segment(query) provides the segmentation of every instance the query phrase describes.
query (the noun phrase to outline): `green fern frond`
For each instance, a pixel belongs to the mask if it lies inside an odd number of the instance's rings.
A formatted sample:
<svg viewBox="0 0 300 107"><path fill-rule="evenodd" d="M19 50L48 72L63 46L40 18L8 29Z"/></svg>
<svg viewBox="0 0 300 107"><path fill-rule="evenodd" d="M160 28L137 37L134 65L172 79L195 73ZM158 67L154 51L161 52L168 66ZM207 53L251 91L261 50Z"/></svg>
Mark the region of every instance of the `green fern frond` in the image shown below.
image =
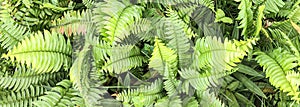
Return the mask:
<svg viewBox="0 0 300 107"><path fill-rule="evenodd" d="M91 25L92 24L91 17L92 19L92 14L91 10L85 10L81 12L79 11L69 11L65 12L63 16L60 18L52 22L51 27L52 25L51 30L53 30L59 33L67 35L69 38L72 34L74 35L83 34L83 35L87 34L87 26Z"/></svg>
<svg viewBox="0 0 300 107"><path fill-rule="evenodd" d="M0 88L2 89L6 89L11 90L17 92L17 91L27 89L29 86L34 85L38 85L47 83L51 81L55 83L58 82L63 79L67 77L66 72L47 73L43 74L38 74L33 71L29 69L25 70L27 69L23 67L18 67L12 76L5 76L0 78Z"/></svg>
<svg viewBox="0 0 300 107"><path fill-rule="evenodd" d="M138 3L145 3L149 2L161 4L168 5L173 5L177 6L175 5L186 4L192 4L205 6L211 9L212 10L214 10L214 1L212 0L138 0Z"/></svg>
<svg viewBox="0 0 300 107"><path fill-rule="evenodd" d="M193 34L193 33L189 27L180 19L177 13L170 9L169 10L169 16L170 17L166 18L165 29L166 29L165 33L167 36L166 38L170 39L169 43L167 44L168 46L169 47L175 50L178 57L178 64L180 68L184 68L190 66L191 62L190 60L192 55L191 51L190 53L188 52L190 49L191 48L189 39L188 38L188 37L191 38Z"/></svg>
<svg viewBox="0 0 300 107"><path fill-rule="evenodd" d="M39 33L33 34L29 37L27 37L23 40L16 46L5 55L2 57L9 58L13 61L15 61L15 60L23 65L31 66L37 73L51 72L55 72L57 71L64 65L66 68L70 66L71 60L72 49L71 46L70 41L66 41L63 36L54 32L50 33L50 32L45 30L43 35L40 31Z"/></svg>
<svg viewBox="0 0 300 107"><path fill-rule="evenodd" d="M170 49L171 48L166 47L164 43L162 43L162 41L156 38L155 40L154 49L152 55L151 59L150 57L149 68L152 68L157 71L162 75L166 75L164 74L166 71L166 64L168 64L169 72L173 72L177 71L177 56L174 50Z"/></svg>
<svg viewBox="0 0 300 107"><path fill-rule="evenodd" d="M243 30L241 34L246 36L249 34L247 34L249 30L252 25L253 17L253 13L251 9L252 3L252 1L246 0L241 0L241 2L239 6L238 5L238 9L240 9L240 11L237 18L235 19L240 20L241 20L240 25L239 24L238 28L243 28Z"/></svg>
<svg viewBox="0 0 300 107"><path fill-rule="evenodd" d="M119 94L118 95L116 99L123 102L123 104L128 105L133 105L135 106L140 105L149 106L153 104L155 100L162 97L164 95L162 94L163 86L162 81L160 79L156 79L151 85L147 86L141 86L141 88L136 89L126 90Z"/></svg>
<svg viewBox="0 0 300 107"><path fill-rule="evenodd" d="M110 43L115 44L114 42L119 42L130 34L130 32L127 28L132 24L134 23L134 21L139 19L144 8L140 6L131 4L126 2L120 2L116 0L106 0L103 2L101 2L97 4L95 9L94 10L95 15L92 20L96 23L97 29L101 34L104 38L102 39Z"/></svg>
<svg viewBox="0 0 300 107"><path fill-rule="evenodd" d="M4 1L0 3L2 3L2 5L0 7L0 16L1 22L14 22L14 21L11 15L10 14L12 10L11 8L12 6L7 2L9 1Z"/></svg>
<svg viewBox="0 0 300 107"><path fill-rule="evenodd" d="M296 6L298 7L295 9L289 14L288 18L294 22L298 23L299 21L300 23L300 6Z"/></svg>
<svg viewBox="0 0 300 107"><path fill-rule="evenodd" d="M107 90L95 88L101 86L101 82L99 82L99 77L95 77L93 73L96 71L92 68L96 65L93 64L93 62L90 57L92 56L89 47L90 46L89 44L85 44L84 48L81 50L77 58L74 62L70 70L70 74L69 72L70 77L70 81L73 82L73 87L78 90L80 91L79 95L82 96L84 102L83 104L88 107L93 107L97 105L102 103L99 100L103 99L101 95L102 95L107 92L105 91ZM96 82L92 80L94 80L95 78Z"/></svg>
<svg viewBox="0 0 300 107"><path fill-rule="evenodd" d="M189 84L197 90L203 91L207 90L208 87L216 86L217 81L220 76L216 75L211 75L208 73L200 73L197 71L193 69L184 69L180 71L179 72L180 76L184 79L185 79L183 83L183 87L187 94L188 92L189 94Z"/></svg>
<svg viewBox="0 0 300 107"><path fill-rule="evenodd" d="M82 2L87 8L91 8L93 6L94 2L94 0L83 0Z"/></svg>
<svg viewBox="0 0 300 107"><path fill-rule="evenodd" d="M0 100L0 106L3 107L16 107L14 106L21 107L33 107L32 102L37 101L40 96L44 95L44 92L46 92L46 89L42 87L38 86L33 86L31 85L30 87L24 90L23 90L16 92L12 92L14 91L9 92L5 95L1 95Z"/></svg>
<svg viewBox="0 0 300 107"><path fill-rule="evenodd" d="M57 82L57 86L52 88L51 91L44 92L47 94L40 97L39 96L40 101L35 101L32 103L36 106L41 107L46 107L44 106L50 107L54 107L58 106L63 107L72 106L76 106L76 105L73 101L72 103L72 99L76 98L80 98L81 97L77 95L78 91L72 88L72 83L68 80L64 80L58 83Z"/></svg>
<svg viewBox="0 0 300 107"><path fill-rule="evenodd" d="M29 32L27 28L23 26L17 24L13 24L13 22L9 22L2 24L0 27L0 38L1 46L5 49L9 49L7 50L11 49L19 42L29 35Z"/></svg>
<svg viewBox="0 0 300 107"><path fill-rule="evenodd" d="M160 99L156 102L154 106L157 107L182 107L182 102L179 96L174 96L170 98L169 97L165 97L161 99Z"/></svg>
<svg viewBox="0 0 300 107"><path fill-rule="evenodd" d="M231 71L230 70L236 65L235 63L241 62L242 58L247 55L246 52L249 52L252 48L252 44L254 44L256 40L255 38L253 39L249 39L246 41L238 41L234 40L232 43L232 41L227 39L227 37L224 41L224 43L221 42L220 38L214 37L209 37L211 36L197 40L195 47L195 58L196 56L195 66L201 68L209 67L213 67L212 71L217 72L221 72L225 70Z"/></svg>
<svg viewBox="0 0 300 107"><path fill-rule="evenodd" d="M290 72L288 73L287 73L286 77L289 82L294 85L299 86L300 86L300 73L296 72Z"/></svg>
<svg viewBox="0 0 300 107"><path fill-rule="evenodd" d="M284 6L286 4L281 0L266 0L264 3L266 7L265 9L265 13L270 13L270 12L274 13L278 13L280 8Z"/></svg>
<svg viewBox="0 0 300 107"><path fill-rule="evenodd" d="M290 53L279 48L268 54L260 51L255 53L255 54L259 56L256 57L257 62L261 65L266 73L266 77L269 77L269 80L271 84L277 88L279 88L284 92L288 92L288 96L289 95L293 96L292 99L298 102L300 101L298 87L297 85L291 84L291 83L287 78L287 74L293 72L293 70L291 70L297 66L297 64L295 63L297 59L296 60L295 56Z"/></svg>
<svg viewBox="0 0 300 107"><path fill-rule="evenodd" d="M202 107L225 107L225 104L221 102L217 97L216 99L216 95L214 93L210 93L207 89L207 91L197 91L197 96L199 97L200 103L199 105Z"/></svg>
<svg viewBox="0 0 300 107"><path fill-rule="evenodd" d="M102 66L102 70L108 71L111 73L115 73L119 74L126 71L131 69L142 65L144 61L145 62L146 62L146 58L142 55L139 48L134 46L126 45L124 46L117 46L113 47L109 50L107 50L109 54L108 54L110 57L103 67Z"/></svg>

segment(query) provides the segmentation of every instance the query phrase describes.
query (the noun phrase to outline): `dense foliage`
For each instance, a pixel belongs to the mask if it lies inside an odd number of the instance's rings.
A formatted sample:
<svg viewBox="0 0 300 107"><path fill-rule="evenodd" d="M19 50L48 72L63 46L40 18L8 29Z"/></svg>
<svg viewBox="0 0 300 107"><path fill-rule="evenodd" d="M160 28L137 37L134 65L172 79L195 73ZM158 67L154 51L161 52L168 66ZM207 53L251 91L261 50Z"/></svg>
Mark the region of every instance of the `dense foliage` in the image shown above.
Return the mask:
<svg viewBox="0 0 300 107"><path fill-rule="evenodd" d="M231 107L276 106L280 107L293 106L300 106L300 71L300 0L0 0L0 103L0 107L25 107L29 106L50 107L65 107L69 106L86 107L95 107L100 106L109 107L122 106L147 107L151 106L164 107L215 107L226 106Z"/></svg>

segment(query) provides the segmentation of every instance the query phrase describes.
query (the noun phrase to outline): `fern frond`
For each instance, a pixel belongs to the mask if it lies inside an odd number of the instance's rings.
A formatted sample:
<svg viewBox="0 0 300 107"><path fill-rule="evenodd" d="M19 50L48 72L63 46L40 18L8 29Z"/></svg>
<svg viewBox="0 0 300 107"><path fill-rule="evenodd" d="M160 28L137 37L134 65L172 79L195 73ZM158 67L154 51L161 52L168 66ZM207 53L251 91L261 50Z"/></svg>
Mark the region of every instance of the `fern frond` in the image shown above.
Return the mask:
<svg viewBox="0 0 300 107"><path fill-rule="evenodd" d="M126 71L131 69L142 65L144 61L145 62L146 62L146 58L140 53L140 49L138 47L127 45L128 46L124 45L126 46L117 46L113 47L109 50L107 50L109 54L110 58L106 60L108 60L102 68L104 70L108 71L112 73L116 73L119 74Z"/></svg>
<svg viewBox="0 0 300 107"><path fill-rule="evenodd" d="M266 0L264 3L266 7L265 9L265 13L270 13L270 12L274 13L278 13L280 8L284 6L286 4L281 0Z"/></svg>
<svg viewBox="0 0 300 107"><path fill-rule="evenodd" d="M142 7L137 5L133 5L125 2L126 1L122 2L115 0L104 0L104 2L101 2L97 4L95 9L94 10L95 15L92 20L96 23L97 29L101 34L104 38L102 39L110 43L115 44L114 42L119 42L130 34L130 32L127 28L137 20L141 17L142 10L145 9Z"/></svg>
<svg viewBox="0 0 300 107"><path fill-rule="evenodd" d="M82 2L87 8L91 8L93 6L94 2L94 0L83 0Z"/></svg>
<svg viewBox="0 0 300 107"><path fill-rule="evenodd" d="M67 68L69 65L70 67L72 51L70 41L66 41L63 36L54 32L50 33L49 31L44 31L44 35L40 32L33 34L29 37L27 37L23 40L16 46L5 55L2 57L9 58L13 61L15 61L15 60L23 65L31 66L37 73L51 72L55 72L59 70L63 65Z"/></svg>
<svg viewBox="0 0 300 107"><path fill-rule="evenodd" d="M257 62L261 65L266 73L266 77L268 77L271 84L277 88L279 88L284 92L288 92L288 96L289 95L293 96L292 99L298 102L300 101L298 87L290 82L287 78L287 74L293 72L293 70L291 70L297 66L297 64L295 63L297 59L296 60L295 56L288 52L283 50L280 47L272 52L267 54L268 53L260 52L260 51L255 53L255 55L259 55L256 58Z"/></svg>
<svg viewBox="0 0 300 107"><path fill-rule="evenodd" d="M179 96L174 96L170 98L169 97L165 97L161 99L160 99L156 102L154 106L157 107L182 107L182 102Z"/></svg>
<svg viewBox="0 0 300 107"><path fill-rule="evenodd" d="M33 107L32 102L37 101L38 97L42 96L46 90L44 87L37 86L33 86L31 85L30 87L24 90L23 90L16 92L12 92L14 91L9 92L5 95L1 95L0 100L0 106L3 107L12 107L16 106L23 107Z"/></svg>
<svg viewBox="0 0 300 107"><path fill-rule="evenodd" d="M13 22L9 22L2 24L0 27L0 38L1 46L5 49L9 49L7 50L11 49L19 42L29 35L29 30L25 27L17 24L13 24Z"/></svg>
<svg viewBox="0 0 300 107"><path fill-rule="evenodd" d="M197 71L193 69L184 69L180 71L179 72L180 76L184 79L185 79L183 83L185 85L183 85L184 87L183 88L185 89L186 93L189 93L189 84L197 90L203 91L207 90L208 87L216 86L216 85L218 78L221 78L217 75L211 75L207 73L200 73Z"/></svg>
<svg viewBox="0 0 300 107"><path fill-rule="evenodd" d="M253 17L253 13L251 9L252 3L252 1L246 0L241 0L241 2L239 6L238 5L238 9L240 9L240 11L237 18L235 19L240 20L241 20L240 25L239 24L238 28L243 28L243 30L241 34L247 36L249 32L248 32L250 28L252 25Z"/></svg>
<svg viewBox="0 0 300 107"><path fill-rule="evenodd" d="M207 89L207 91L197 91L197 96L200 97L200 103L199 105L203 107L225 107L224 103L222 103L217 97L216 99L216 95L214 93L210 93Z"/></svg>
<svg viewBox="0 0 300 107"><path fill-rule="evenodd" d="M296 6L298 7L295 9L289 14L288 18L294 22L298 23L299 21L300 23L300 6Z"/></svg>
<svg viewBox="0 0 300 107"><path fill-rule="evenodd" d="M23 67L18 67L12 76L5 76L0 78L0 88L2 89L6 89L11 90L17 92L17 91L27 89L29 86L34 85L38 85L47 83L51 81L55 83L58 82L63 79L67 77L66 72L47 73L43 74L38 74L35 72L29 69L25 70L27 69Z"/></svg>
<svg viewBox="0 0 300 107"><path fill-rule="evenodd" d="M162 41L156 38L155 40L154 49L152 55L151 59L150 57L149 67L154 69L160 73L162 75L166 75L164 74L166 71L166 64L168 64L169 72L172 72L177 71L177 56L174 50L170 49L171 48L166 47L164 43L162 43Z"/></svg>
<svg viewBox="0 0 300 107"><path fill-rule="evenodd" d="M209 37L211 36L197 40L195 47L195 54L196 60L194 64L197 64L194 66L201 68L209 67L213 67L213 69L212 69L215 73L217 72L221 72L225 70L231 71L230 70L237 64L234 63L241 62L242 57L243 58L246 54L247 56L246 52L249 52L252 48L252 44L254 44L256 40L257 39L249 39L246 41L238 41L234 40L233 42L229 40L226 38L223 44L220 39L221 38L213 37Z"/></svg>
<svg viewBox="0 0 300 107"><path fill-rule="evenodd" d="M51 27L52 25L51 30L53 30L61 34L64 34L68 36L69 38L72 34L74 35L83 34L83 35L87 34L87 26L91 25L92 22L91 17L92 19L92 14L91 10L85 10L81 12L79 11L69 11L65 12L63 16L60 18L52 22Z"/></svg>
<svg viewBox="0 0 300 107"><path fill-rule="evenodd" d="M177 13L170 9L168 14L170 15L167 19L166 17L166 21L165 25L166 29L165 33L167 36L166 38L170 39L169 43L167 45L171 48L175 50L178 57L178 64L179 68L184 68L190 66L191 62L191 58L192 54L190 51L190 53L188 52L190 49L191 48L189 39L188 38L188 37L191 38L193 34L193 33L189 27L180 19Z"/></svg>
<svg viewBox="0 0 300 107"><path fill-rule="evenodd" d="M59 106L63 107L70 106L76 106L74 102L72 102L72 99L76 98L80 98L81 97L77 95L78 91L72 88L72 83L68 80L64 80L58 83L57 82L57 86L52 88L51 91L44 92L47 94L40 97L39 96L40 101L37 101L33 102L34 105L40 107L46 107L44 106L52 107Z"/></svg>
<svg viewBox="0 0 300 107"><path fill-rule="evenodd" d="M162 92L163 86L162 81L160 79L156 79L151 85L147 86L141 86L141 87L137 89L133 89L125 91L124 91L118 95L116 99L123 102L123 104L132 104L136 106L137 105L141 105L141 104L145 106L149 106L153 104L155 100L156 100L162 97L164 95L160 92Z"/></svg>
<svg viewBox="0 0 300 107"><path fill-rule="evenodd" d="M289 82L294 85L299 86L300 86L300 73L296 72L290 72L288 73L287 73L286 77Z"/></svg>
<svg viewBox="0 0 300 107"><path fill-rule="evenodd" d="M173 5L177 6L175 5L186 4L191 4L202 5L207 7L211 9L212 10L214 10L214 1L210 0L138 0L138 3L145 3L149 2L161 4L168 5Z"/></svg>

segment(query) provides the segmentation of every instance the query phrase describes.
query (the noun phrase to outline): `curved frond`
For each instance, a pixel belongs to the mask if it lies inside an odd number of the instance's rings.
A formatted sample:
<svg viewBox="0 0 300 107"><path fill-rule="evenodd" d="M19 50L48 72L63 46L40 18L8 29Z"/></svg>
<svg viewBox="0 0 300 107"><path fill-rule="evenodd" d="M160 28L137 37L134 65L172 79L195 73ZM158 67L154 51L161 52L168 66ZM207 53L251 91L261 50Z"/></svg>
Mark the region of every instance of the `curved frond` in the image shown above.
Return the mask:
<svg viewBox="0 0 300 107"><path fill-rule="evenodd" d="M255 44L256 39L249 39L246 41L238 41L234 40L232 43L232 41L227 39L226 37L223 44L220 38L214 37L209 37L211 36L197 40L195 47L195 54L196 60L194 64L196 64L195 66L200 68L211 67L212 67L213 72L221 72L225 70L231 71L230 70L237 64L234 64L242 61L240 60L244 58L243 57L247 55L247 51L248 53L252 48L252 44Z"/></svg>
<svg viewBox="0 0 300 107"><path fill-rule="evenodd" d="M13 22L9 22L2 24L0 27L0 39L1 47L3 47L5 49L11 49L19 42L29 35L29 30L25 27L17 24L13 24Z"/></svg>
<svg viewBox="0 0 300 107"><path fill-rule="evenodd" d="M156 38L155 40L154 49L152 55L151 59L150 57L149 67L152 68L157 71L162 75L164 75L167 66L165 65L168 64L169 72L173 72L177 71L177 56L174 50L170 49L171 48L166 47L164 43L162 43L162 41Z"/></svg>
<svg viewBox="0 0 300 107"><path fill-rule="evenodd" d="M293 96L292 99L297 101L298 102L300 101L298 87L297 85L291 83L287 78L287 74L293 72L293 70L291 70L297 66L297 65L295 56L286 51L285 51L280 48L279 48L268 54L263 52L258 52L254 53L259 56L256 57L257 62L262 66L263 66L264 70L266 73L266 77L268 77L271 84L278 88L284 92L288 92L288 96L289 95Z"/></svg>
<svg viewBox="0 0 300 107"><path fill-rule="evenodd" d="M241 20L240 25L239 24L238 28L243 28L242 35L243 35L247 36L249 32L248 32L250 28L252 25L253 17L253 13L251 9L252 3L252 1L250 0L241 0L241 2L239 6L238 5L238 9L240 9L240 11L237 18L235 19L240 20Z"/></svg>
<svg viewBox="0 0 300 107"><path fill-rule="evenodd" d="M264 3L266 7L265 10L266 13L270 13L270 12L274 13L278 13L281 7L282 7L286 4L281 0L266 0Z"/></svg>
<svg viewBox="0 0 300 107"><path fill-rule="evenodd" d="M57 106L64 107L70 106L74 106L78 105L76 103L71 100L73 99L77 99L77 101L80 97L77 90L73 89L72 87L72 83L68 80L64 80L58 83L57 82L57 86L52 88L51 91L48 91L44 93L47 94L40 97L39 96L40 101L37 101L33 102L34 105L40 107L53 107Z"/></svg>
<svg viewBox="0 0 300 107"><path fill-rule="evenodd" d="M144 8L140 6L136 5L133 5L127 2L122 2L115 0L103 0L106 2L101 2L97 4L96 3L96 8L94 10L95 15L92 20L96 23L97 29L101 34L104 38L102 39L110 43L115 44L115 42L119 42L129 35L130 33L129 29L127 29L129 26L133 24L135 20L139 19L141 16L142 11Z"/></svg>
<svg viewBox="0 0 300 107"><path fill-rule="evenodd" d="M66 41L63 36L54 32L50 33L49 31L44 31L44 35L40 32L33 34L29 37L27 37L5 55L2 57L9 58L13 61L15 60L23 65L31 66L35 71L39 73L50 72L55 72L59 70L62 66L69 67L71 62L72 49L71 46L70 41Z"/></svg>
<svg viewBox="0 0 300 107"><path fill-rule="evenodd" d="M25 70L27 69L23 67L18 67L12 76L5 76L0 78L0 88L3 89L9 89L7 90L17 91L27 89L29 86L34 85L38 85L47 83L51 81L55 83L63 79L67 76L66 72L47 73L42 74L38 74L35 72L29 69Z"/></svg>

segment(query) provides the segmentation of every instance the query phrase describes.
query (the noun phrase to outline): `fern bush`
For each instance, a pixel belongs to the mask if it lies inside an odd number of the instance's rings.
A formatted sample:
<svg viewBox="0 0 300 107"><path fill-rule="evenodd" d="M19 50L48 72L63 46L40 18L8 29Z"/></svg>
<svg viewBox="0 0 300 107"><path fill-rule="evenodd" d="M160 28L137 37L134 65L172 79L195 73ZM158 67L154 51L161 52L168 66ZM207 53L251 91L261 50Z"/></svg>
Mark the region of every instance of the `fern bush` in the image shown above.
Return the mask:
<svg viewBox="0 0 300 107"><path fill-rule="evenodd" d="M0 100L0 107L21 107L25 106L52 107L64 107L68 106L79 107L119 107L123 106L130 107L159 107L163 106L190 107L233 107L274 106L283 107L300 105L299 89L300 45L300 14L299 0L236 0L232 1L222 0L109 0L0 0Z"/></svg>

